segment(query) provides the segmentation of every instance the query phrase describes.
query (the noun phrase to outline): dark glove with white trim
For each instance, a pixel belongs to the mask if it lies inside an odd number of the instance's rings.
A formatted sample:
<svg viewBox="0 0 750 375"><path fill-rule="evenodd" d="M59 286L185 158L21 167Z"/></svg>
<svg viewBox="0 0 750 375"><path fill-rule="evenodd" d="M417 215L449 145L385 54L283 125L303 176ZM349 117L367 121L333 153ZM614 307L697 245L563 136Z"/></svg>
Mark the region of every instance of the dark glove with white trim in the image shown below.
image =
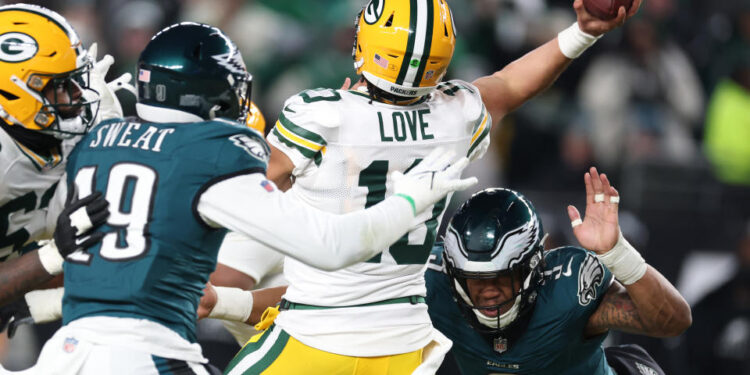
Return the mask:
<svg viewBox="0 0 750 375"><path fill-rule="evenodd" d="M93 231L104 224L109 216L108 203L101 192L96 192L82 199L77 199L77 193L71 191L68 195L68 199L64 208L57 219L57 225L53 235L55 243L60 254L64 258L77 250L82 250L92 246L101 241L105 233Z"/></svg>

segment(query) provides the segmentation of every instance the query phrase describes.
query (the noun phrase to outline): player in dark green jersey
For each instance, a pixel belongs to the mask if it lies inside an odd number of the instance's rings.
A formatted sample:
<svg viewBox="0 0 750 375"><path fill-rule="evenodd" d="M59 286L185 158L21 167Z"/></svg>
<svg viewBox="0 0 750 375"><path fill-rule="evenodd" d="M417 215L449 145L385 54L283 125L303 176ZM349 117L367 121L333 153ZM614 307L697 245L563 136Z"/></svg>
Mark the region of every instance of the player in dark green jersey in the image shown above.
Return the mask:
<svg viewBox="0 0 750 375"><path fill-rule="evenodd" d="M100 123L85 136L72 153L67 166L68 186L84 197L101 190L109 204L109 220L98 230L104 234L101 243L67 256L65 267L64 325L45 346L35 369L36 373L79 374L209 373L195 336L196 309L203 288L215 266L218 248L228 229L238 232L302 262L326 269L337 269L372 257L407 232L418 215L450 191L469 186L474 180L461 180L457 177L468 162L465 158L448 167L450 157L435 153L423 160L424 168L404 176L397 176L399 195L367 210L345 215L334 215L315 210L282 193L265 176L269 150L261 134L244 126L250 102L250 78L235 44L220 30L204 24L182 23L165 28L152 39L139 58L137 76L138 91L137 118L115 119Z"/></svg>
<svg viewBox="0 0 750 375"><path fill-rule="evenodd" d="M614 367L618 374L659 374L661 370L644 350L632 346L605 352L601 345L608 331L612 329L658 337L679 335L691 324L690 308L673 286L657 271L648 265L620 234L618 223L618 194L604 175L593 169L585 175L587 199L585 220L581 221L577 210L571 205L568 209L576 237L583 248L570 245L544 252L542 225L531 203L517 192L505 189L489 189L478 193L462 205L452 218L445 237L445 243L434 248L426 278L429 312L434 326L454 342L452 352L463 374L511 373L516 374L578 374L611 375Z"/></svg>

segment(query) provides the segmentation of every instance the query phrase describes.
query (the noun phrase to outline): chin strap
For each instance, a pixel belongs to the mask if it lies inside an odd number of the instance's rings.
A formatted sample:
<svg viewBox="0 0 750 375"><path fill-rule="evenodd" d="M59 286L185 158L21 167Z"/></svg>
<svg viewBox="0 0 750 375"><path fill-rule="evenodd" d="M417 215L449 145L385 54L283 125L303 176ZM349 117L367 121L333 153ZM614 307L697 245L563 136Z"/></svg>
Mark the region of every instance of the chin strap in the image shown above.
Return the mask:
<svg viewBox="0 0 750 375"><path fill-rule="evenodd" d="M506 312L497 317L489 317L480 312L480 310L476 308L472 308L472 310L479 322L484 325L491 328L503 328L515 321L518 316L522 299L522 295L520 294L516 296L516 297L512 307ZM462 299L470 306L474 306L470 299L461 286L454 278L453 280L456 290Z"/></svg>

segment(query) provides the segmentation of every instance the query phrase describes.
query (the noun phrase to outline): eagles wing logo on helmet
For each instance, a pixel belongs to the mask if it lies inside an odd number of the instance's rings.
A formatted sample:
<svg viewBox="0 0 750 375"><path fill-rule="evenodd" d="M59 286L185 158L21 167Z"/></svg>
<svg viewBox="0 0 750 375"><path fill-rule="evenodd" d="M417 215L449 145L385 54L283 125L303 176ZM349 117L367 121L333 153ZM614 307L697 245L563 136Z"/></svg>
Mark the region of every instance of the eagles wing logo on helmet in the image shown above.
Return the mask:
<svg viewBox="0 0 750 375"><path fill-rule="evenodd" d="M237 74L243 75L247 73L246 67L238 50L234 49L231 51L223 54L211 56L216 60L218 64L224 67L232 73Z"/></svg>
<svg viewBox="0 0 750 375"><path fill-rule="evenodd" d="M378 21L378 20L382 15L384 7L385 0L372 0L366 7L364 13L364 19L367 24L373 24Z"/></svg>
<svg viewBox="0 0 750 375"><path fill-rule="evenodd" d="M591 254L587 254L579 269L578 286L578 291L579 303L582 307L588 305L592 300L596 299L597 293L597 287L603 283L604 271L603 267L596 257Z"/></svg>
<svg viewBox="0 0 750 375"><path fill-rule="evenodd" d="M27 34L16 32L11 32L0 35L0 60L8 62L20 62L28 60L35 56L39 48L35 39Z"/></svg>
<svg viewBox="0 0 750 375"><path fill-rule="evenodd" d="M529 223L509 232L501 239L492 255L493 259L502 249L509 249L504 251L505 254L517 254L513 258L509 259L507 263L508 268L512 267L522 260L529 252L534 250L533 246L539 236L539 226L536 218L534 217Z"/></svg>

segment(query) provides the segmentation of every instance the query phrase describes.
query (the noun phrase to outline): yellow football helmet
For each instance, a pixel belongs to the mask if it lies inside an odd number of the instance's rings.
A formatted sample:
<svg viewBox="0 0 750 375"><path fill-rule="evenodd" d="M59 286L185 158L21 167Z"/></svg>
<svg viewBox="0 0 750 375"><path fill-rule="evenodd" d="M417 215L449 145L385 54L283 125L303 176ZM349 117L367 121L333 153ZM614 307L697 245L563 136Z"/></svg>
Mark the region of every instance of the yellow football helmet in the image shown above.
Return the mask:
<svg viewBox="0 0 750 375"><path fill-rule="evenodd" d="M446 0L371 0L358 15L356 23L356 33L353 53L355 70L372 84L390 94L406 97L417 97L425 95L434 89L444 76L453 54L455 46L456 34L451 12Z"/></svg>
<svg viewBox="0 0 750 375"><path fill-rule="evenodd" d="M247 117L246 118L246 125L250 128L254 129L265 135L265 131L266 123L264 116L254 102L251 102Z"/></svg>
<svg viewBox="0 0 750 375"><path fill-rule="evenodd" d="M86 101L93 96L82 96L83 90L90 90L87 83L92 64L85 51L77 34L68 22L57 13L40 6L24 4L15 4L0 7L0 115L8 124L21 126L33 130L49 130L65 133L59 126L63 118L84 117L84 121L93 118L90 107L95 101ZM52 99L48 99L43 90L47 85L53 85L47 89L53 90ZM67 93L67 102L58 102L57 98L62 97L61 93Z"/></svg>

